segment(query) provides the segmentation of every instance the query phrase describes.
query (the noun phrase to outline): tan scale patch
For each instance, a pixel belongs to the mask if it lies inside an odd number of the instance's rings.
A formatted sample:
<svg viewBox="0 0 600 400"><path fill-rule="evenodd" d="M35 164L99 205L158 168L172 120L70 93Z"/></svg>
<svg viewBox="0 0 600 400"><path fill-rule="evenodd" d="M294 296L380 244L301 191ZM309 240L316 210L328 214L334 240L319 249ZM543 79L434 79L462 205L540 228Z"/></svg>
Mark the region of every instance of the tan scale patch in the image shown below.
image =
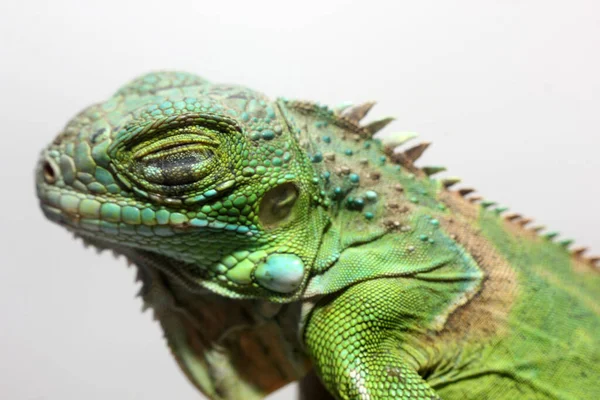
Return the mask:
<svg viewBox="0 0 600 400"><path fill-rule="evenodd" d="M572 256L572 267L575 272L579 274L596 274L600 273L600 266L597 266L590 262L590 261L583 258L582 257Z"/></svg>
<svg viewBox="0 0 600 400"><path fill-rule="evenodd" d="M512 219L507 219L506 214L503 222L505 231L515 237L529 240L536 242L547 241L547 239L542 238L535 230L527 228L525 225L520 223L522 217ZM580 255L571 253L571 266L576 273L583 274L596 273L600 272L600 268L597 267L591 262ZM455 202L461 212L470 213L469 218L473 217L474 212L477 219L478 207L472 203L463 199L455 192L445 191L444 196Z"/></svg>
<svg viewBox="0 0 600 400"><path fill-rule="evenodd" d="M485 274L481 288L469 301L458 307L451 313L437 339L446 340L453 338L458 339L467 336L489 337L493 335L502 335L507 324L508 316L517 295L517 275L508 262L480 232L476 224L479 212L478 206L471 203L455 192L444 190L440 194L440 200L446 204L451 211L452 217L440 216L440 223L443 228L455 241L463 246L471 255Z"/></svg>

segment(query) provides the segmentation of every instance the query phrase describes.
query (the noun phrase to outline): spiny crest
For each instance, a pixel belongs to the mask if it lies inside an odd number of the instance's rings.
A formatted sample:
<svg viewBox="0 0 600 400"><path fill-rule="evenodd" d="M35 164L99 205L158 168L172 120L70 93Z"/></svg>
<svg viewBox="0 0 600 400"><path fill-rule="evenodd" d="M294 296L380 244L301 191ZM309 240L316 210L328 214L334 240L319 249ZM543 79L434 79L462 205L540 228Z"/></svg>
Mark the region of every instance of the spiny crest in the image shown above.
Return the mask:
<svg viewBox="0 0 600 400"><path fill-rule="evenodd" d="M528 228L527 226L533 222L533 219L514 212L507 212L508 208L498 206L493 210L507 222L526 230L548 241L553 242L567 250L575 241L569 238L559 240L555 240L560 234L555 231L550 231L543 233L547 226L541 225L536 225ZM587 264L600 271L600 256L584 256L584 253L589 249L585 247L576 247L571 249L570 253L573 258L579 261ZM468 196L475 191L471 188L462 188L455 191L458 195L472 203L479 203L482 208L489 208L496 205L495 202L483 200L482 196L476 195ZM456 178L447 178L442 180L443 186L447 189L459 180Z"/></svg>
<svg viewBox="0 0 600 400"><path fill-rule="evenodd" d="M355 122L357 124L363 119L376 103L372 101L368 102L348 107L344 110L340 115L345 118Z"/></svg>
<svg viewBox="0 0 600 400"><path fill-rule="evenodd" d="M314 112L316 108L324 112L339 126L347 128L359 134L362 139L370 139L393 121L394 117L386 117L375 120L364 125L360 124L362 120L374 106L376 102L367 102L355 105L347 102L330 109L325 106L321 106L314 103L302 102L294 102L293 106L298 109ZM421 142L400 152L398 148L418 136L415 132L396 132L377 139L382 143L384 153L395 163L414 171L418 170L428 177L447 170L442 166L425 166L419 169L414 166L415 162L420 158L431 144L430 142ZM508 208L499 206L495 202L487 200L475 193L475 188L465 187L455 191L460 197L473 204L478 203L484 208L496 207L492 210L499 215L503 215L505 221L532 232L544 238L549 241L553 241L560 234L552 231L541 234L547 227L541 226L526 227L534 220L513 212L507 212ZM572 257L600 270L600 256L585 257L583 254L588 248L578 247L571 250ZM462 180L456 177L446 177L439 180L441 184L447 191ZM572 239L564 239L555 242L567 250L573 243Z"/></svg>
<svg viewBox="0 0 600 400"><path fill-rule="evenodd" d="M475 189L471 188L460 188L462 189L458 189L458 193L463 197L464 197L471 193L475 192Z"/></svg>
<svg viewBox="0 0 600 400"><path fill-rule="evenodd" d="M370 139L393 121L394 117L385 117L374 120L361 126L361 121L365 117L375 104L375 102L366 102L361 104L353 105L349 103L343 103L336 107L332 108L312 102L300 101L286 101L287 106L295 109L300 112L309 113L315 113L325 118L334 124L358 134L363 139ZM389 135L383 138L378 138L384 146L384 151L390 158L392 162L399 164L410 169L415 169L414 164L422 155L426 149L430 146L431 142L422 142L402 152L394 151L401 145L416 137L417 134L410 132L403 132Z"/></svg>
<svg viewBox="0 0 600 400"><path fill-rule="evenodd" d="M505 221L521 228L527 230L540 237L557 244L568 250L570 246L574 243L574 240L568 238L554 241L560 234L555 231L542 232L547 228L543 225L537 225L527 228L527 225L533 222L533 219L524 216L518 213L512 212L508 212L508 208L499 206L495 202L484 200L480 195L468 196L474 192L473 188L460 188L454 192L472 203L479 202L481 207L488 208L492 206L497 206L494 210L497 214L502 216ZM600 256L587 256L582 255L588 250L586 247L576 247L571 249L570 254L575 259L596 268L600 271ZM459 181L457 178L447 178L442 180L442 185L447 189Z"/></svg>
<svg viewBox="0 0 600 400"><path fill-rule="evenodd" d="M381 140L384 145L384 151L395 163L413 165L416 160L420 157L429 146L430 142L424 142L398 153L393 152L401 145L416 137L418 134L410 133L398 133L389 135ZM456 194L472 203L479 203L484 208L488 208L492 206L497 206L494 210L498 215L503 215L504 220L525 229L534 220L513 212L507 212L508 208L499 206L493 201L485 200L482 196L475 194L475 189L467 187L457 189ZM572 257L591 266L597 268L600 272L600 256L589 256L587 257L583 255L588 249L584 247L576 247L571 250ZM559 236L558 232L553 231L542 233L547 227L539 225L528 229L549 241L553 241ZM447 170L442 166L425 166L420 169L425 175L430 176ZM448 190L462 180L456 177L447 177L440 180L443 187ZM567 250L575 241L571 239L563 239L555 242Z"/></svg>
<svg viewBox="0 0 600 400"><path fill-rule="evenodd" d="M418 136L418 134L413 132L396 132L379 139L384 146L384 152L389 156L393 155L395 149Z"/></svg>
<svg viewBox="0 0 600 400"><path fill-rule="evenodd" d="M390 123L396 119L393 117L383 117L385 118L378 119L371 122L363 126L363 128L367 130L371 135L372 136L383 129L384 128Z"/></svg>
<svg viewBox="0 0 600 400"><path fill-rule="evenodd" d="M475 203L479 202L484 199L483 198L483 197L479 195L473 195L466 199L470 201L468 202Z"/></svg>
<svg viewBox="0 0 600 400"><path fill-rule="evenodd" d="M457 177L448 177L441 180L442 185L447 189L460 182L461 182L461 179Z"/></svg>
<svg viewBox="0 0 600 400"><path fill-rule="evenodd" d="M390 116L377 119L370 122L364 125L360 125L360 123L376 103L374 102L368 102L356 105L345 103L341 106L334 108L334 115L338 118L354 124L362 130L365 134L365 138L370 138L391 123L395 118Z"/></svg>
<svg viewBox="0 0 600 400"><path fill-rule="evenodd" d="M422 156L425 151L431 144L431 142L422 142L402 152L394 153L391 157L392 161L398 164L405 166L411 166Z"/></svg>
<svg viewBox="0 0 600 400"><path fill-rule="evenodd" d="M425 166L421 168L424 173L428 176L431 176L441 172L443 172L447 170L445 167L441 166Z"/></svg>
<svg viewBox="0 0 600 400"><path fill-rule="evenodd" d="M292 100L282 99L286 106L299 112L305 114L309 114L316 115L337 126L356 134L361 138L366 139L370 138L373 135L367 129L359 124L360 120L349 118L345 116L346 111L351 110L353 107L345 103L342 107L334 108L330 108L326 105L322 105L314 102L308 101ZM364 111L364 116L368 110ZM351 115L357 115L355 112Z"/></svg>

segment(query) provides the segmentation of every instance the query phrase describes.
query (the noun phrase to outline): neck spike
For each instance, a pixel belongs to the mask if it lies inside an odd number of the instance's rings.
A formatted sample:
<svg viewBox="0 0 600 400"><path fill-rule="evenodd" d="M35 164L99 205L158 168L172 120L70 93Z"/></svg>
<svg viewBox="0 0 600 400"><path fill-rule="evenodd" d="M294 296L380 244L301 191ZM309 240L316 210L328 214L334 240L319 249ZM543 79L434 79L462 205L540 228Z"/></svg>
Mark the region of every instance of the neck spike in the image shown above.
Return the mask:
<svg viewBox="0 0 600 400"><path fill-rule="evenodd" d="M374 102L367 102L361 104L352 106L345 109L341 115L346 118L352 121L357 122L363 119L366 115L376 103Z"/></svg>

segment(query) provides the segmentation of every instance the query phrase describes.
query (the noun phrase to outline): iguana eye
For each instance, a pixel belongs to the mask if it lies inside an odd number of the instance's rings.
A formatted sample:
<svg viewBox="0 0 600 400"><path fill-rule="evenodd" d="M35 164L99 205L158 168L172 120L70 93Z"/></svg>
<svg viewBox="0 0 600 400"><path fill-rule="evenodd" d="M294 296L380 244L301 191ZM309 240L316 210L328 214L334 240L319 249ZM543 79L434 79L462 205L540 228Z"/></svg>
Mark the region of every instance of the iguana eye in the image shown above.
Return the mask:
<svg viewBox="0 0 600 400"><path fill-rule="evenodd" d="M206 176L210 171L210 162L214 155L214 151L219 145L219 141L207 134L197 127L192 126L172 132L167 132L167 136L146 143L142 143L134 148L132 168L134 173L138 174L150 183L168 186L176 186L194 183Z"/></svg>
<svg viewBox="0 0 600 400"><path fill-rule="evenodd" d="M135 123L124 126L106 152L111 158L110 168L125 188L133 189L137 195L158 202L165 202L169 203L185 201L189 204L205 199L203 192L211 193L215 190L225 190L218 184L227 183L231 189L235 176L231 163L234 162L232 155L244 152L243 133L235 121L223 116L208 114L189 113L164 118L141 126Z"/></svg>
<svg viewBox="0 0 600 400"><path fill-rule="evenodd" d="M292 183L288 182L280 185L272 189L266 193L261 201L259 208L259 218L263 226L271 228L285 221L291 213L293 207L298 197L298 188Z"/></svg>
<svg viewBox="0 0 600 400"><path fill-rule="evenodd" d="M198 181L207 175L208 171L206 167L215 154L208 148L196 148L188 145L162 150L148 155L136 160L134 166L135 172L141 175L149 182L162 185L171 186L190 184Z"/></svg>

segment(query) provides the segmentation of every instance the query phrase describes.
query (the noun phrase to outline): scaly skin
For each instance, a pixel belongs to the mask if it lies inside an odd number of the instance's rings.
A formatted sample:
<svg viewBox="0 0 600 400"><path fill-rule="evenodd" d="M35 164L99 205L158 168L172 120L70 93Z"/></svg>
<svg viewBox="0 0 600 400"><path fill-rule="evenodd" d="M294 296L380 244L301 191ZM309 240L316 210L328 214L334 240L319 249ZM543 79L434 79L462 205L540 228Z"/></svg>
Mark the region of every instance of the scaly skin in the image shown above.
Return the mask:
<svg viewBox="0 0 600 400"><path fill-rule="evenodd" d="M394 134L382 141L371 136L391 120L383 119L364 126L358 124L372 104L332 110L316 104L279 99L274 101L243 87L212 84L192 74L164 72L146 75L126 85L105 103L92 106L75 117L43 153L37 168L37 190L45 216L97 247L122 254L138 267L144 302L155 310L173 354L188 378L211 399L258 399L312 370L336 399L600 399L600 277L595 258L585 258L580 251L524 228L528 221L469 195L470 190L449 191L454 179L436 180L429 176L442 168L413 166L428 144L421 144L397 154L391 150L411 136ZM304 380L304 397L317 396L310 390L316 379Z"/></svg>

